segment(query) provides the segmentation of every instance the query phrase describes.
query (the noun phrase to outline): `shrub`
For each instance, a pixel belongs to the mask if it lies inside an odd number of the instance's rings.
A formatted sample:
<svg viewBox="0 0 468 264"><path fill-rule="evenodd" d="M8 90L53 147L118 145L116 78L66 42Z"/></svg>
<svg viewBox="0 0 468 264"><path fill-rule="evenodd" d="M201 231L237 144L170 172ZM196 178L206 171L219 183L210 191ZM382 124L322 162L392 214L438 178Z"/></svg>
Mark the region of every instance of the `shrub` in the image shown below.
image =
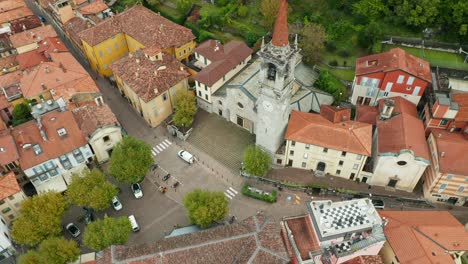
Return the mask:
<svg viewBox="0 0 468 264"><path fill-rule="evenodd" d="M338 66L338 64L337 60L333 60L329 62L329 65L332 66Z"/></svg>
<svg viewBox="0 0 468 264"><path fill-rule="evenodd" d="M328 188L328 186L324 184L310 183L308 183L307 186L311 188L324 189Z"/></svg>
<svg viewBox="0 0 468 264"><path fill-rule="evenodd" d="M382 51L382 43L380 42L375 42L372 46L372 53L374 54L383 52Z"/></svg>
<svg viewBox="0 0 468 264"><path fill-rule="evenodd" d="M331 41L327 41L325 44L325 47L327 51L331 52L335 51L337 47L336 46L335 42Z"/></svg>
<svg viewBox="0 0 468 264"><path fill-rule="evenodd" d="M338 55L340 55L342 57L346 58L350 56L350 54L348 50L343 49L338 51Z"/></svg>
<svg viewBox="0 0 468 264"><path fill-rule="evenodd" d="M265 201L271 203L273 203L277 201L277 191L275 190L272 191L270 195L262 194L257 193L252 191L248 189L250 185L251 184L245 183L244 184L244 185L241 192L242 192L242 194L253 198Z"/></svg>
<svg viewBox="0 0 468 264"><path fill-rule="evenodd" d="M248 13L249 10L247 6L243 5L241 5L238 7L237 14L240 17L246 17Z"/></svg>

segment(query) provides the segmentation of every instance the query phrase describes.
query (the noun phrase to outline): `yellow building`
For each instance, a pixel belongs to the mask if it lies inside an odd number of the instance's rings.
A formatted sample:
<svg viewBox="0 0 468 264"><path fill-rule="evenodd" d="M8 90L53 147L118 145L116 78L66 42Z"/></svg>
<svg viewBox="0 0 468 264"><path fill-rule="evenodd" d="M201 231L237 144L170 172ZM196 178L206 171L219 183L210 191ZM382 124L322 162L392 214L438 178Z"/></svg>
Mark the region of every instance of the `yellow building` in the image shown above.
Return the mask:
<svg viewBox="0 0 468 264"><path fill-rule="evenodd" d="M104 76L112 76L112 71L110 65L127 56L127 55L145 47L156 47L166 53L172 55L180 61L188 58L195 48L195 37L191 30L180 25L176 24L160 15L140 5L137 5L119 14L107 19L93 27L80 32L79 36L82 42L84 51L90 63L91 67Z"/></svg>
<svg viewBox="0 0 468 264"><path fill-rule="evenodd" d="M173 57L153 48L149 48L138 51L119 61L111 65L111 69L114 73L117 84L120 91L148 123L152 128L158 125L173 113L174 105L174 94L181 89L188 90L188 78L189 74L181 63Z"/></svg>

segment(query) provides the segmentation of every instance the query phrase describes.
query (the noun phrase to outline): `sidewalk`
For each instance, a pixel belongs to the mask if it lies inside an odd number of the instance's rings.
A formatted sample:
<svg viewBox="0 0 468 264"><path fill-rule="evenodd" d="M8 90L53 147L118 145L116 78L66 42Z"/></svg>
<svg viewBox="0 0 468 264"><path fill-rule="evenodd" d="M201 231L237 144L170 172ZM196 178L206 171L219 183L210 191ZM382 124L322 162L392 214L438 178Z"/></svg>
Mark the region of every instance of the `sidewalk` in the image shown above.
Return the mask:
<svg viewBox="0 0 468 264"><path fill-rule="evenodd" d="M285 168L283 169L276 169L270 170L266 177L267 178L280 182L290 182L305 185L313 183L326 185L329 188L353 190L361 193L381 195L393 197L401 197L413 199L423 199L422 195L396 190L391 190L378 186L371 186L365 183L357 183L357 182L333 176L319 177L314 176L311 171L293 168Z"/></svg>

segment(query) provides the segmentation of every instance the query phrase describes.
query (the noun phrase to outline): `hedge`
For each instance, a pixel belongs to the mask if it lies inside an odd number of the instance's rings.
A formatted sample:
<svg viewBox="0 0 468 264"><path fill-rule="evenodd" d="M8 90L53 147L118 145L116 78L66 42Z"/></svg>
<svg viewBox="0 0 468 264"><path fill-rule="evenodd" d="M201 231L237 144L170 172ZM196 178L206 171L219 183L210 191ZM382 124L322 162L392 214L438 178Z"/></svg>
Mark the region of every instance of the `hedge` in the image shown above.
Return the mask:
<svg viewBox="0 0 468 264"><path fill-rule="evenodd" d="M308 182L307 187L314 188L322 189L326 189L329 187L325 184L309 183Z"/></svg>
<svg viewBox="0 0 468 264"><path fill-rule="evenodd" d="M253 198L265 201L271 203L273 203L277 201L277 191L275 190L272 191L270 195L260 194L249 190L249 189L247 188L251 186L247 183L245 183L243 187L241 192L242 194L250 197Z"/></svg>

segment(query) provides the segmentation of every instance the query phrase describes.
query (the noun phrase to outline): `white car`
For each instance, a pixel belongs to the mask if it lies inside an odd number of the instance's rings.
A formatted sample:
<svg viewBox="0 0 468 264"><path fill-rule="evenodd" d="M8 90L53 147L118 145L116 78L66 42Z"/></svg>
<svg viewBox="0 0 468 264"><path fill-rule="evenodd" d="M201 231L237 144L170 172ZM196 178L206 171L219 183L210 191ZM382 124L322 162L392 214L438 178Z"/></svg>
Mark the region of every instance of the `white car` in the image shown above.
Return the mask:
<svg viewBox="0 0 468 264"><path fill-rule="evenodd" d="M138 199L143 197L143 193L141 187L138 183L135 183L131 185L131 188L133 192L134 196L134 197Z"/></svg>
<svg viewBox="0 0 468 264"><path fill-rule="evenodd" d="M178 156L186 162L190 164L192 164L194 160L194 158L192 154L184 150L181 150L178 152Z"/></svg>
<svg viewBox="0 0 468 264"><path fill-rule="evenodd" d="M123 207L118 197L116 196L115 195L112 199L112 204L113 208L117 211L120 211Z"/></svg>

